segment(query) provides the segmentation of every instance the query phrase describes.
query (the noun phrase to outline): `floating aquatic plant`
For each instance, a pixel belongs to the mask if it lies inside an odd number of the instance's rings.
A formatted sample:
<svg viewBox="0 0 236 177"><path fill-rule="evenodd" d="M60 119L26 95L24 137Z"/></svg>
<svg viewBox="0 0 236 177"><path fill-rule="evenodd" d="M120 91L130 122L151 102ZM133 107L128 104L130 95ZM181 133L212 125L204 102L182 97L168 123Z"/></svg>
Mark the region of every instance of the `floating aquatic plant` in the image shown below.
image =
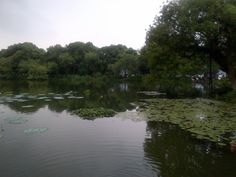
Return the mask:
<svg viewBox="0 0 236 177"><path fill-rule="evenodd" d="M27 98L32 99L36 99L38 97L33 95L28 95Z"/></svg>
<svg viewBox="0 0 236 177"><path fill-rule="evenodd" d="M72 94L73 92L74 91L70 91L66 93L63 95L67 96Z"/></svg>
<svg viewBox="0 0 236 177"><path fill-rule="evenodd" d="M21 102L25 102L29 100L22 99L18 98L20 99L15 99L12 101Z"/></svg>
<svg viewBox="0 0 236 177"><path fill-rule="evenodd" d="M80 108L82 109L74 110L73 113L85 119L90 119L92 120L99 117L113 117L116 113L115 111L111 109L101 108Z"/></svg>
<svg viewBox="0 0 236 177"><path fill-rule="evenodd" d="M189 132L194 136L199 139L203 139L215 142L220 145L225 145L229 143L231 136L227 136L225 135L236 131L236 114L235 105L230 104L223 102L216 101L205 99L152 99L148 100L142 100L140 104L140 111L144 111L147 116L148 120L168 122L179 125L183 129Z"/></svg>
<svg viewBox="0 0 236 177"><path fill-rule="evenodd" d="M18 98L16 99L24 97L24 95L20 94L19 95L15 95L14 98Z"/></svg>
<svg viewBox="0 0 236 177"><path fill-rule="evenodd" d="M24 108L31 108L35 106L32 105L27 105L23 106L20 107Z"/></svg>
<svg viewBox="0 0 236 177"><path fill-rule="evenodd" d="M64 97L57 96L52 98L55 98L53 99L60 100L64 99Z"/></svg>
<svg viewBox="0 0 236 177"><path fill-rule="evenodd" d="M30 129L25 129L24 132L26 134L37 134L45 132L49 129L47 128L28 128Z"/></svg>
<svg viewBox="0 0 236 177"><path fill-rule="evenodd" d="M69 96L66 98L73 99L83 99L85 97L79 97L73 96Z"/></svg>
<svg viewBox="0 0 236 177"><path fill-rule="evenodd" d="M3 120L7 121L7 123L12 124L21 124L27 122L27 119L26 119L22 117L9 117Z"/></svg>
<svg viewBox="0 0 236 177"><path fill-rule="evenodd" d="M43 96L41 97L36 98L39 100L49 99L48 98L50 97Z"/></svg>
<svg viewBox="0 0 236 177"><path fill-rule="evenodd" d="M162 93L154 91L140 91L142 92L138 92L136 93L143 94L149 96L153 96L166 95L166 93Z"/></svg>

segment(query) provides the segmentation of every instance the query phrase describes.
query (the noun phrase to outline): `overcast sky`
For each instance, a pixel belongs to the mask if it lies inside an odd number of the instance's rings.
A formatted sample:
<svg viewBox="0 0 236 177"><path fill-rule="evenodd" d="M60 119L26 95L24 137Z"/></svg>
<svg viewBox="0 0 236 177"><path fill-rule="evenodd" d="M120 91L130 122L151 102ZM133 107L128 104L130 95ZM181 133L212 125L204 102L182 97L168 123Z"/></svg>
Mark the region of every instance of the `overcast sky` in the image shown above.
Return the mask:
<svg viewBox="0 0 236 177"><path fill-rule="evenodd" d="M106 46L112 44L123 44L136 49L140 49L144 45L146 32L149 27L160 10L163 0L0 0L0 49L5 48L12 44L23 42L32 42L42 48L47 48L52 45L59 44L64 45L72 42L79 41L86 42L90 41L95 45L99 47Z"/></svg>

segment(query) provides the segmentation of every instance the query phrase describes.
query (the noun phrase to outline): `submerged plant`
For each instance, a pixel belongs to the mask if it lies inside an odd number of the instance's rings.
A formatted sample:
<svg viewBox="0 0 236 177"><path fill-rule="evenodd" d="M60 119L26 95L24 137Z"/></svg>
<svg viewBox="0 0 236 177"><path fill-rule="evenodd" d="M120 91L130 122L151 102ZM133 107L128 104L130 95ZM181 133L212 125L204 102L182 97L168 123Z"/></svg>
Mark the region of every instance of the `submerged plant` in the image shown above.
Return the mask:
<svg viewBox="0 0 236 177"><path fill-rule="evenodd" d="M85 119L90 119L92 120L99 117L113 117L116 113L115 111L111 109L101 108L80 108L82 109L74 110L73 113Z"/></svg>

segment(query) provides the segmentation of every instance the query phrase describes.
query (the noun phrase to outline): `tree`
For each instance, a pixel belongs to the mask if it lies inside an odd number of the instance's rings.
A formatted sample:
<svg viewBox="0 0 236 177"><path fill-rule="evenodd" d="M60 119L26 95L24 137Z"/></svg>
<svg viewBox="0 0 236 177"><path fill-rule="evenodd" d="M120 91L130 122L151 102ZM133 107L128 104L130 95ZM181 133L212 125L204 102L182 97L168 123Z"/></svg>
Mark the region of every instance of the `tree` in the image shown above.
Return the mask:
<svg viewBox="0 0 236 177"><path fill-rule="evenodd" d="M29 60L27 61L23 61L19 64L20 72L23 77L24 75L26 79L31 80L43 80L48 78L48 67L47 69L46 65L41 64L38 60Z"/></svg>
<svg viewBox="0 0 236 177"><path fill-rule="evenodd" d="M236 42L236 0L206 0L202 1L196 0L174 0L163 6L161 13L161 16L156 18L154 23L150 28L147 34L146 44L147 50L147 56L150 57L150 61L153 70L162 69L164 68L162 66L177 64L181 67L183 64L179 63L189 63L189 69L198 70L195 66L205 67L207 59L212 59L219 65L220 69L227 73L234 89L236 89Z"/></svg>
<svg viewBox="0 0 236 177"><path fill-rule="evenodd" d="M125 54L115 63L110 65L110 69L112 70L115 75L124 77L128 77L132 75L137 75L138 73L138 63L137 59L138 59L137 55L131 54Z"/></svg>
<svg viewBox="0 0 236 177"><path fill-rule="evenodd" d="M44 62L47 63L48 69L50 71L48 71L50 75L53 75L60 74L60 67L59 56L64 54L65 52L65 48L60 45L56 44L58 45L52 46L50 46L47 50L46 54L45 55Z"/></svg>
<svg viewBox="0 0 236 177"><path fill-rule="evenodd" d="M40 49L35 45L34 44L25 42L26 43L21 43L10 46L6 49L1 51L0 64L0 72L2 76L3 77L12 78L16 78L20 76L21 76L21 63L24 62L28 62L29 60L33 60L39 63L39 61L40 63L45 52L43 49Z"/></svg>

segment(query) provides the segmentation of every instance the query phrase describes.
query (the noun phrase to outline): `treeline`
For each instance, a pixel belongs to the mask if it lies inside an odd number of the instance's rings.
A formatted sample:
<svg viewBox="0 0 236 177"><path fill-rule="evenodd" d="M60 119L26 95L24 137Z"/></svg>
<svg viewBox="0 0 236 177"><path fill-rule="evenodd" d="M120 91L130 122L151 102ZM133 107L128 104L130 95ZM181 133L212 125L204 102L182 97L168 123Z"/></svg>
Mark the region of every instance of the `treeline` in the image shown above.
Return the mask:
<svg viewBox="0 0 236 177"><path fill-rule="evenodd" d="M13 45L4 50L0 50L0 78L16 78L21 77L29 79L43 79L60 75L109 75L117 77L126 77L142 75L150 73L151 79L162 80L167 84L171 79L175 81L186 77L191 82L199 78L210 79L211 73L216 73L220 70L224 71L227 75L232 87L236 90L236 0L206 0L202 1L196 0L173 0L167 2L162 8L159 16L155 18L154 22L147 32L145 46L139 51L127 47L123 45L115 45L99 48L90 43L75 42L64 47L57 45L50 47L46 50L40 49L32 43L25 43Z"/></svg>
<svg viewBox="0 0 236 177"><path fill-rule="evenodd" d="M146 59L140 56L136 50L127 47L123 45L113 45L100 48L96 47L90 42L86 43L80 42L71 43L63 47L60 45L51 46L46 50L38 48L36 45L26 42L9 46L8 48L0 51L0 77L3 79L15 79L19 78L24 79L35 80L46 79L50 77L56 77L59 75L82 75L80 76L89 75L106 75L118 77L126 77L142 75L149 72Z"/></svg>

